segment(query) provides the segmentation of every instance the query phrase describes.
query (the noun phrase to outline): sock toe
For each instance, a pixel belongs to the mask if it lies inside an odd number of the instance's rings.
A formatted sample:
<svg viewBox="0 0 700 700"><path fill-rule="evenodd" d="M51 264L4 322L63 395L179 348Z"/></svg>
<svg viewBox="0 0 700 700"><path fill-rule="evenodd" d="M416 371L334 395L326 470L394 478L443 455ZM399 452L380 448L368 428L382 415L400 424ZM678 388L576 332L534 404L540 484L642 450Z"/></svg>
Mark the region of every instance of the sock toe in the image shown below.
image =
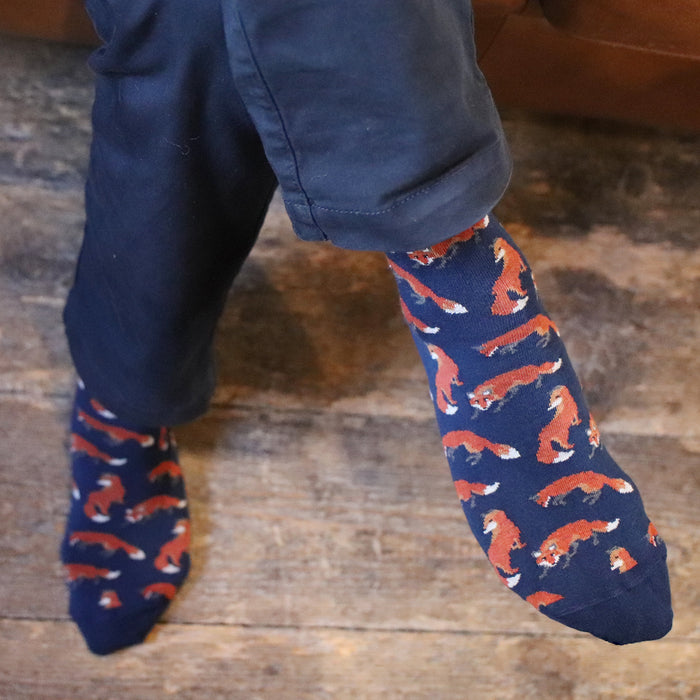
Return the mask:
<svg viewBox="0 0 700 700"><path fill-rule="evenodd" d="M668 571L664 562L655 567L649 575L634 587L624 591L619 595L591 606L563 616L552 618L570 627L586 632L611 643L621 645L658 639L664 636L671 630L673 617Z"/></svg>
<svg viewBox="0 0 700 700"><path fill-rule="evenodd" d="M112 618L103 625L96 624L95 616L84 617L80 612L71 609L71 615L79 628L90 651L98 655L107 655L124 648L142 643L153 628L167 607L167 601L159 604L129 611L128 613Z"/></svg>

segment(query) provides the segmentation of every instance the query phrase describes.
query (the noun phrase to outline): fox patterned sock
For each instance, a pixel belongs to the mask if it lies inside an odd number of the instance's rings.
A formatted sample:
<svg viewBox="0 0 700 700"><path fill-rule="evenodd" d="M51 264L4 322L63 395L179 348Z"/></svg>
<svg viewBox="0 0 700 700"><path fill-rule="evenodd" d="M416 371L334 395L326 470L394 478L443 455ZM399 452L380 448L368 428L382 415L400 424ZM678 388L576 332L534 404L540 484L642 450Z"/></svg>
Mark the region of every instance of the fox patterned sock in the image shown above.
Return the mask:
<svg viewBox="0 0 700 700"><path fill-rule="evenodd" d="M70 593L70 614L79 627L91 651L97 654L105 654L142 642L168 605L188 573L190 528L183 478L177 459L176 447L168 429L126 426L96 401L91 399L81 385L77 391L71 429L71 453L73 484L71 505L61 552Z"/></svg>
<svg viewBox="0 0 700 700"><path fill-rule="evenodd" d="M456 489L471 528L503 583L550 618L618 645L659 638L670 630L672 618L665 545L646 516L637 487L605 450L556 326L540 304L529 267L510 237L494 218L486 218L470 229L430 249L387 256L400 292L402 308L429 377L437 418Z"/></svg>

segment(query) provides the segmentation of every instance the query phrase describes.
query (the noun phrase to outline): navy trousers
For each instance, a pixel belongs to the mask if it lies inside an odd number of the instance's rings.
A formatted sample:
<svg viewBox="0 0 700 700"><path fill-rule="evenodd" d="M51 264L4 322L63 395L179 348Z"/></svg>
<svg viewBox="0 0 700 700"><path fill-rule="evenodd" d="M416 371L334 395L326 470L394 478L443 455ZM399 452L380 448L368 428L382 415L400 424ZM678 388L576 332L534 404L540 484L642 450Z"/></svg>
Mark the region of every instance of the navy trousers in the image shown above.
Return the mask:
<svg viewBox="0 0 700 700"><path fill-rule="evenodd" d="M87 8L104 43L89 59L96 76L91 154L86 189L86 228L75 279L63 317L74 362L89 391L125 420L154 425L188 422L205 411L214 386L212 336L231 283L253 245L274 190L278 185L296 234L305 240L330 241L345 248L384 251L422 249L466 229L493 208L507 186L511 164L497 113L475 58L469 0L95 0L87 0Z"/></svg>

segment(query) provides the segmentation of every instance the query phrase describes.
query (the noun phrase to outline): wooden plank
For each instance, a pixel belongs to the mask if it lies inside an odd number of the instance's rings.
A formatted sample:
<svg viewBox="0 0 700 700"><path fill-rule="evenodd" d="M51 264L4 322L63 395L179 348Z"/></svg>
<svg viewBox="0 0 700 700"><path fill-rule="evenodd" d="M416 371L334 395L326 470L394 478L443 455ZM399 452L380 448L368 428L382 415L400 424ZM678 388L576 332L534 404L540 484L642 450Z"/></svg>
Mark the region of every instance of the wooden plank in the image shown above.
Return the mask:
<svg viewBox="0 0 700 700"><path fill-rule="evenodd" d="M0 64L3 69L3 78L0 82L0 183L40 181L46 186L59 188L69 186L81 188L86 166L90 132L90 104L93 92L93 79L86 64L88 51L53 46L45 43L21 41L3 36L0 42Z"/></svg>
<svg viewBox="0 0 700 700"><path fill-rule="evenodd" d="M156 698L250 700L273 698L280 700L378 698L417 699L452 698L515 700L677 700L698 697L700 680L697 674L698 643L663 641L618 648L597 640L516 635L425 633L314 629L244 628L235 626L161 625L149 644L102 659L89 656L72 627L60 622L0 621L0 694L9 698L75 698L128 699Z"/></svg>
<svg viewBox="0 0 700 700"><path fill-rule="evenodd" d="M569 633L544 618L500 584L467 527L457 501L432 421L291 411L247 410L218 410L180 432L182 459L186 469L194 532L194 568L190 582L169 613L169 620L186 623L320 626L506 633ZM5 449L0 459L0 490L3 494L2 566L0 570L0 617L65 618L65 594L56 553L68 498L68 475L61 449L67 405L7 398L0 401L0 436ZM696 524L697 454L671 439L618 436L608 442L612 452L623 454L646 501L647 509L669 543L674 596L678 603L674 637L698 639L700 561L692 555L700 546Z"/></svg>

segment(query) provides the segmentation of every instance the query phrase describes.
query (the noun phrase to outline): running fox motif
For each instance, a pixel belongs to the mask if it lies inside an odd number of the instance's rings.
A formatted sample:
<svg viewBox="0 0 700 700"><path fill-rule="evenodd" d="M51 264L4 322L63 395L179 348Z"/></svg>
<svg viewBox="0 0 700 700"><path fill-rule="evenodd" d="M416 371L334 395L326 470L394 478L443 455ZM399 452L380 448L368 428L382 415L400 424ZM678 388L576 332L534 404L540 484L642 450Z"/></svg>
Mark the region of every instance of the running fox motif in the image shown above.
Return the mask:
<svg viewBox="0 0 700 700"><path fill-rule="evenodd" d="M181 561L183 554L189 551L190 541L190 525L189 521L185 519L177 520L176 527L172 530L176 537L162 546L158 555L155 560L155 567L162 572L168 574L180 573L182 566Z"/></svg>
<svg viewBox="0 0 700 700"><path fill-rule="evenodd" d="M169 600L172 600L175 596L177 592L177 588L174 584L165 582L156 582L145 587L141 592L142 596L147 599L153 598L155 596L163 596Z"/></svg>
<svg viewBox="0 0 700 700"><path fill-rule="evenodd" d="M588 439L589 444L592 448L591 455L592 457L595 452L595 450L599 448L601 444L601 435L595 420L594 420L593 416L589 414L589 426L586 432Z"/></svg>
<svg viewBox="0 0 700 700"><path fill-rule="evenodd" d="M564 596L544 591L538 591L526 597L527 602L537 609L547 606L564 599Z"/></svg>
<svg viewBox="0 0 700 700"><path fill-rule="evenodd" d="M408 257L412 260L424 266L430 265L436 261L446 258L456 244L468 241L472 239L478 231L485 229L489 223L489 217L487 216L469 228L462 232L446 240L428 248L408 253Z"/></svg>
<svg viewBox="0 0 700 700"><path fill-rule="evenodd" d="M576 403L568 388L564 386L557 386L551 391L548 411L555 411L554 417L549 424L542 429L539 435L539 447L537 453L538 461L548 464L560 463L569 459L574 453L574 445L569 442L569 434L570 428L581 423ZM561 451L554 449L554 444L561 448Z"/></svg>
<svg viewBox="0 0 700 700"><path fill-rule="evenodd" d="M112 590L106 590L102 592L102 595L99 601L99 605L105 609L113 609L117 608L122 607L122 603L116 591Z"/></svg>
<svg viewBox="0 0 700 700"><path fill-rule="evenodd" d="M100 579L113 580L117 578L121 575L121 571L114 571L104 568L100 568L87 564L69 563L64 565L66 572L68 582L74 582L82 580L95 580Z"/></svg>
<svg viewBox="0 0 700 700"><path fill-rule="evenodd" d="M90 399L90 404L93 410L100 416L109 420L113 420L116 419L116 415L104 407L101 403L94 399Z"/></svg>
<svg viewBox="0 0 700 700"><path fill-rule="evenodd" d="M490 484L474 483L463 480L458 480L454 482L460 500L464 503L471 501L473 506L472 496L477 495L489 495L497 491L501 483L497 482Z"/></svg>
<svg viewBox="0 0 700 700"><path fill-rule="evenodd" d="M539 314L527 322L510 331L482 344L478 349L480 353L488 357L492 356L497 352L501 352L514 351L515 347L529 337L533 335L540 336L537 342L538 348L546 345L549 340L552 333L558 336L559 332L557 327L553 321L543 314Z"/></svg>
<svg viewBox="0 0 700 700"><path fill-rule="evenodd" d="M561 559L565 558L565 568L576 553L580 543L592 539L594 546L598 544L597 533L608 533L616 529L619 525L619 519L610 522L601 520L591 521L581 519L558 528L547 537L533 554L538 565L547 568L552 568L558 564Z"/></svg>
<svg viewBox="0 0 700 700"><path fill-rule="evenodd" d="M523 287L520 279L521 273L526 271L527 267L517 250L502 238L497 238L494 242L493 247L496 263L503 261L503 268L493 287L494 300L491 309L493 315L509 315L520 311L527 305L529 298Z"/></svg>
<svg viewBox="0 0 700 700"><path fill-rule="evenodd" d="M515 448L508 445L495 443L472 432L467 430L449 432L444 435L442 440L446 455L460 447L464 447L469 454L467 461L469 463L475 463L479 461L483 452L487 450L491 452L498 457L505 460L514 459L520 457L520 453Z"/></svg>
<svg viewBox="0 0 700 700"><path fill-rule="evenodd" d="M78 413L78 420L85 423L88 426L93 429L107 434L114 442L119 443L131 440L138 442L143 448L152 446L155 441L152 435L143 434L114 425L110 425L90 416L81 409Z"/></svg>
<svg viewBox="0 0 700 700"><path fill-rule="evenodd" d="M135 523L144 519L152 516L161 510L169 510L173 508L184 509L187 505L187 501L173 496L165 495L156 495L136 505L132 508L127 508L125 516L126 520L132 523Z"/></svg>
<svg viewBox="0 0 700 700"><path fill-rule="evenodd" d="M140 549L111 534L98 532L86 531L77 531L70 534L69 543L71 546L79 543L89 545L101 545L106 552L111 553L115 552L121 549L132 559L137 560L141 560L145 559L145 553Z"/></svg>
<svg viewBox="0 0 700 700"><path fill-rule="evenodd" d="M502 581L510 588L515 587L521 579L519 568L513 566L511 562L511 551L524 548L526 544L522 542L519 528L512 522L502 510L492 510L485 515L483 521L483 534L491 534L491 542L487 552L488 557Z"/></svg>
<svg viewBox="0 0 700 700"><path fill-rule="evenodd" d="M104 473L100 478L97 483L102 489L90 493L84 507L84 512L93 522L104 523L109 521L110 517L109 513L111 506L115 504L119 505L123 504L126 491L119 476L112 474Z"/></svg>
<svg viewBox="0 0 700 700"><path fill-rule="evenodd" d="M423 300L430 299L441 309L448 314L462 314L467 312L466 307L455 301L442 297L438 295L426 285L420 282L417 278L406 271L389 259L389 267L398 278L408 283L414 293Z"/></svg>
<svg viewBox="0 0 700 700"><path fill-rule="evenodd" d="M148 477L151 482L154 482L163 477L166 476L174 480L177 479L182 479L182 470L180 466L177 462L170 460L162 462L148 473Z"/></svg>
<svg viewBox="0 0 700 700"><path fill-rule="evenodd" d="M114 458L107 454L101 451L94 445L77 433L72 433L70 449L71 453L84 453L89 457L106 463L111 466L123 466L127 460Z"/></svg>
<svg viewBox="0 0 700 700"><path fill-rule="evenodd" d="M456 401L453 396L452 391L452 386L462 386L463 384L458 377L459 370L455 362L440 348L428 343L427 348L430 354L431 358L437 362L437 368L435 376L436 402L439 410L448 415L452 415L457 412L458 406Z"/></svg>
<svg viewBox="0 0 700 700"><path fill-rule="evenodd" d="M649 543L655 547L657 547L660 539L659 533L655 525L651 522L649 522L647 533L647 539Z"/></svg>
<svg viewBox="0 0 700 700"><path fill-rule="evenodd" d="M534 365L528 365L497 376L481 384L468 394L470 405L479 410L486 411L495 403L502 405L510 394L516 391L518 387L540 382L542 376L554 373L562 367L562 360L558 358L557 362L548 362L538 366Z"/></svg>
<svg viewBox="0 0 700 700"><path fill-rule="evenodd" d="M583 502L593 504L599 499L605 486L609 487L621 494L633 493L634 489L630 483L620 478L611 478L599 473L591 471L585 471L563 477L551 483L532 497L539 505L546 508L550 505L564 505L566 496L578 488L584 493Z"/></svg>
<svg viewBox="0 0 700 700"><path fill-rule="evenodd" d="M413 315L408 307L402 299L400 299L400 306L404 317L407 323L414 326L418 330L426 334L435 334L440 331L440 327L434 326L429 326Z"/></svg>

